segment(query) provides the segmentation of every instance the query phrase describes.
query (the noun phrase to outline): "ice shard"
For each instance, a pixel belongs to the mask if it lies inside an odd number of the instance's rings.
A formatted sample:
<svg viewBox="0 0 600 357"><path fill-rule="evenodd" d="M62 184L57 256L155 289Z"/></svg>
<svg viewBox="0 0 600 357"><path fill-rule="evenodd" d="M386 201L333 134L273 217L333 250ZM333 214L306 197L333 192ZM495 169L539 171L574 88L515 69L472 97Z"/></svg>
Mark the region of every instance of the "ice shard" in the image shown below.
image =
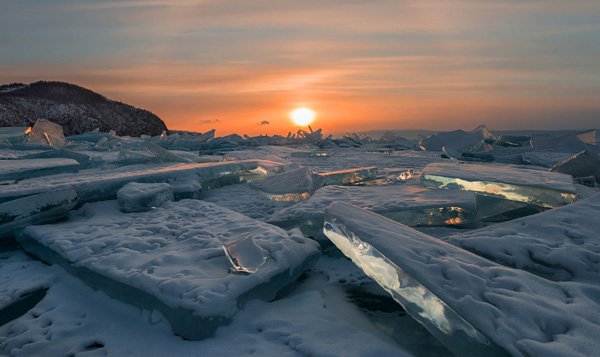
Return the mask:
<svg viewBox="0 0 600 357"><path fill-rule="evenodd" d="M121 188L117 193L117 201L122 212L144 212L156 207L160 207L163 203L174 200L173 189L168 183L144 183L130 182Z"/></svg>
<svg viewBox="0 0 600 357"><path fill-rule="evenodd" d="M72 159L62 158L50 158L46 159L30 159L8 160L3 160L0 164L0 180L18 180L35 177L66 173L78 172L80 165L78 162Z"/></svg>
<svg viewBox="0 0 600 357"><path fill-rule="evenodd" d="M69 188L64 188L33 195L3 203L0 203L0 239L12 236L14 232L27 226L33 224L44 224L58 221L66 217L69 211L76 206L78 199L77 193L73 190Z"/></svg>
<svg viewBox="0 0 600 357"><path fill-rule="evenodd" d="M43 226L29 226L18 238L24 249L46 262L59 265L91 286L104 292L114 298L146 310L158 310L169 322L174 333L188 339L196 340L208 337L220 326L227 324L246 302L253 299L271 300L281 288L292 282L315 262L319 255L318 244L296 232L287 233L281 229L200 200L181 200L144 213L121 214L115 201L100 202L83 206L81 214L72 215L68 222ZM228 260L222 248L241 233L247 234L259 248L268 253L266 261L253 274L231 274ZM251 266L257 267L252 253Z"/></svg>
<svg viewBox="0 0 600 357"><path fill-rule="evenodd" d="M65 144L65 139L62 126L60 125L45 119L38 119L32 128L32 129L27 135L26 142L33 144L53 146L61 146Z"/></svg>
<svg viewBox="0 0 600 357"><path fill-rule="evenodd" d="M461 356L528 355L593 355L600 345L597 338L600 328L597 322L600 317L597 286L554 282L524 271L503 266L368 211L343 203L337 202L328 207L323 232L341 251L390 293L394 299L402 305L410 315L422 324L455 354Z"/></svg>
<svg viewBox="0 0 600 357"><path fill-rule="evenodd" d="M377 176L378 170L374 165L369 167L364 167L354 168L343 170L324 172L319 174L324 178L324 185L347 185L356 184L360 182L369 180L373 179Z"/></svg>
<svg viewBox="0 0 600 357"><path fill-rule="evenodd" d="M268 172L266 168L272 169L282 165L270 161L262 160L243 160L241 161L234 161L211 163L183 164L165 164L146 166L127 166L108 171L100 169L89 170L79 173L54 175L41 178L24 179L15 184L0 186L0 202L18 198L55 189L72 187L78 194L81 203L112 199L116 198L117 191L126 184L130 182L140 182L147 183L168 182L180 176L197 175L202 185L209 182L223 184L241 183L248 174L255 178L264 178Z"/></svg>
<svg viewBox="0 0 600 357"><path fill-rule="evenodd" d="M251 273L255 273L266 261L268 257L268 253L254 242L253 238L248 234L244 234L224 244L223 249L235 272Z"/></svg>
<svg viewBox="0 0 600 357"><path fill-rule="evenodd" d="M337 202L346 202L380 214L394 220L410 226L468 226L477 222L476 218L477 208L476 195L470 192L442 190L432 190L412 185L395 185L391 186L370 186L366 187L326 186L316 191L314 195L307 200L276 211L267 221L273 224L286 228L299 227L307 236L320 237L325 210L330 203Z"/></svg>
<svg viewBox="0 0 600 357"><path fill-rule="evenodd" d="M421 175L421 181L426 187L446 189L472 191L482 195L502 198L515 201L524 202L542 207L551 208L574 202L576 198L576 192L571 176L554 172L528 169L514 165L470 164L444 162L430 164L425 167Z"/></svg>

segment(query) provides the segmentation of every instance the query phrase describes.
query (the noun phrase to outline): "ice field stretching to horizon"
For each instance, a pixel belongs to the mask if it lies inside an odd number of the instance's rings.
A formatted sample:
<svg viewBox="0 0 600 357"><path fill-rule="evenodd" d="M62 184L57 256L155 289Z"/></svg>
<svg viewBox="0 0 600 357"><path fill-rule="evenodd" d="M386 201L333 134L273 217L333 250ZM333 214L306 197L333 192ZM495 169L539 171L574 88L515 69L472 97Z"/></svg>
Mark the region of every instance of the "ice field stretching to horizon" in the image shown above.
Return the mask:
<svg viewBox="0 0 600 357"><path fill-rule="evenodd" d="M215 136L215 130L204 133L173 131L157 136L130 137L96 131L65 137L60 126L41 119L31 128L0 128L0 356L194 356L199 355L320 356L593 356L600 350L600 130L564 131L499 132L480 126L471 131L456 130L410 139L393 132L372 138L354 133L335 138L311 129L284 136Z"/></svg>

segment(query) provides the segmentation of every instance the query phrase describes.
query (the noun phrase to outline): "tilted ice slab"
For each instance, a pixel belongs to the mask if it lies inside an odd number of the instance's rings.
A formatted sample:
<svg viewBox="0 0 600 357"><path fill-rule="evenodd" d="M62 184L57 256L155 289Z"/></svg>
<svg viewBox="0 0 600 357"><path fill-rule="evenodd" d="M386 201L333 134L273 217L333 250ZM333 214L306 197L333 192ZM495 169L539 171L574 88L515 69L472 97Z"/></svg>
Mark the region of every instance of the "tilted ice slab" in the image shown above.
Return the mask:
<svg viewBox="0 0 600 357"><path fill-rule="evenodd" d="M108 295L141 308L160 311L170 323L174 333L189 339L200 339L211 335L218 326L229 323L232 317L245 302L253 298L272 299L279 289L293 281L317 259L319 253L317 243L296 233L289 235L283 230L209 203L197 200L183 200L176 203L168 203L149 212L124 214L119 211L115 201L96 203L85 206L67 222L53 225L28 227L19 238L21 245L29 252L47 262L59 264L92 286L105 291ZM249 234L256 244L268 253L267 261L255 273L244 275L229 272L230 266L221 245L241 235Z"/></svg>
<svg viewBox="0 0 600 357"><path fill-rule="evenodd" d="M421 175L421 180L426 187L473 191L483 195L503 198L549 208L565 205L576 201L576 190L571 176L558 173L527 169L512 165L468 164L445 162L447 163L433 163L426 166Z"/></svg>
<svg viewBox="0 0 600 357"><path fill-rule="evenodd" d="M320 174L324 179L324 185L337 185L354 184L363 181L373 179L377 176L378 170L374 165L369 167L364 167L354 168L343 170L325 172Z"/></svg>
<svg viewBox="0 0 600 357"><path fill-rule="evenodd" d="M90 202L116 198L117 191L128 182L168 182L174 180L183 175L197 175L202 183L226 182L231 183L244 181L248 175L254 178L266 177L267 172L264 168L273 168L281 166L271 161L259 160L246 160L211 163L149 165L145 166L130 166L112 170L89 170L75 174L65 174L22 180L15 184L0 186L0 202L59 188L72 187L78 194L81 202Z"/></svg>
<svg viewBox="0 0 600 357"><path fill-rule="evenodd" d="M200 198L205 201L214 203L218 205L242 214L254 219L265 220L277 210L293 204L293 202L276 202L267 197L263 192L252 188L249 184L243 184L226 186L212 190L203 191Z"/></svg>
<svg viewBox="0 0 600 357"><path fill-rule="evenodd" d="M13 160L2 160L0 163L0 180L19 180L34 177L44 176L56 174L77 172L80 166L78 162L72 159L62 158L50 158L48 159L35 159Z"/></svg>
<svg viewBox="0 0 600 357"><path fill-rule="evenodd" d="M64 188L33 195L3 203L0 203L0 239L12 236L15 231L32 224L44 224L57 221L67 216L69 211L75 207L78 201L78 197L76 192L69 188Z"/></svg>
<svg viewBox="0 0 600 357"><path fill-rule="evenodd" d="M468 225L474 223L477 210L476 196L473 192L442 190L432 190L412 185L395 185L391 186L374 186L364 187L342 186L326 186L316 191L314 195L307 200L275 212L267 221L272 224L288 228L298 226L305 234L314 236L319 234L322 228L325 210L332 202L346 202L375 212L397 221L412 226L427 225Z"/></svg>
<svg viewBox="0 0 600 357"><path fill-rule="evenodd" d="M502 264L522 269L552 280L588 282L597 285L600 277L600 193L594 196L569 205L531 216L448 237L448 241L453 244Z"/></svg>
<svg viewBox="0 0 600 357"><path fill-rule="evenodd" d="M600 308L599 304L600 288L597 284L556 283L521 270L505 267L392 221L374 213L342 203L334 203L327 210L324 232L336 246L382 286L417 320L427 328L457 355L476 355L489 356L507 353L518 356L579 355L594 355L600 347L600 341L597 337L600 333Z"/></svg>

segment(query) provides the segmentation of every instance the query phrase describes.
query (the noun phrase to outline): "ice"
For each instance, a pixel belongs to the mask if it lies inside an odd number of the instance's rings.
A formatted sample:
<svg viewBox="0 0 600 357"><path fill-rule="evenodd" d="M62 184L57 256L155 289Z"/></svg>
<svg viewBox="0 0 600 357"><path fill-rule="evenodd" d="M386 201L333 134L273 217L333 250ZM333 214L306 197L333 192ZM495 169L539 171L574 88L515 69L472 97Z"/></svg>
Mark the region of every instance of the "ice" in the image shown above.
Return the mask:
<svg viewBox="0 0 600 357"><path fill-rule="evenodd" d="M254 273L267 261L268 253L255 243L251 235L247 234L243 234L227 242L223 245L223 249L235 272Z"/></svg>
<svg viewBox="0 0 600 357"><path fill-rule="evenodd" d="M251 183L253 187L263 192L272 200L278 202L296 202L308 199L314 191L323 185L324 181L323 177L313 173L309 168L300 167L283 173L270 176L261 181Z"/></svg>
<svg viewBox="0 0 600 357"><path fill-rule="evenodd" d="M61 146L65 144L65 139L63 131L62 126L48 120L44 119L38 119L32 128L32 129L27 135L26 142L33 144L53 146Z"/></svg>
<svg viewBox="0 0 600 357"><path fill-rule="evenodd" d="M557 164L550 168L550 171L564 173L573 176L576 180L579 179L591 178L591 183L600 184L600 156L586 150L579 153Z"/></svg>
<svg viewBox="0 0 600 357"><path fill-rule="evenodd" d="M343 170L324 172L320 174L324 179L324 185L338 185L355 184L360 182L369 180L373 179L377 176L378 170L374 165L369 167L364 167L354 168Z"/></svg>
<svg viewBox="0 0 600 357"><path fill-rule="evenodd" d="M175 334L195 341L212 335L217 327L231 322L233 315L248 301L255 298L269 300L283 287L296 279L302 272L313 264L319 253L318 244L294 232L288 234L279 228L257 221L207 202L196 200L183 200L175 203L168 203L149 212L121 214L115 201L90 204L85 206L67 222L53 225L27 227L19 238L21 245L29 252L47 262L60 265L92 286L119 300L144 309L157 310L168 320ZM257 245L268 252L268 260L253 274L231 274L222 246L236 237L241 233L249 234Z"/></svg>
<svg viewBox="0 0 600 357"><path fill-rule="evenodd" d="M122 187L117 193L117 200L121 211L126 212L144 212L159 206L168 201L172 201L174 198L172 186L167 183L144 183L130 182Z"/></svg>
<svg viewBox="0 0 600 357"><path fill-rule="evenodd" d="M467 151L485 140L493 142L495 139L492 133L484 126L480 126L469 132L458 130L435 134L421 141L421 145L428 151L442 151L442 147L450 148L455 151Z"/></svg>
<svg viewBox="0 0 600 357"><path fill-rule="evenodd" d="M395 186L370 186L366 187L326 186L316 191L314 195L306 201L297 203L290 207L278 210L268 219L269 223L284 227L300 227L305 234L315 237L320 237L326 207L333 202L346 202L381 214L389 218L411 226L445 225L450 226L467 226L475 223L477 210L476 195L470 192L442 190L432 190L412 185L397 185Z"/></svg>
<svg viewBox="0 0 600 357"><path fill-rule="evenodd" d="M276 163L264 160L246 160L211 163L177 164L166 164L142 166L128 166L108 171L100 169L89 170L75 174L68 174L54 175L41 178L24 179L15 184L0 187L0 202L46 191L59 188L71 187L77 192L82 203L116 198L117 191L128 182L141 182L145 183L168 182L174 180L180 176L198 175L202 186L209 183L220 184L239 183L245 180L245 175L249 175L255 179L266 176L267 172L264 168L273 169L282 166Z"/></svg>
<svg viewBox="0 0 600 357"><path fill-rule="evenodd" d="M600 346L597 336L600 332L598 298L600 291L597 284L557 283L520 270L500 265L373 213L338 201L329 206L324 227L325 234L347 256L383 287L401 304L411 316L420 322L454 353L461 356L472 355L481 356L504 355L594 355Z"/></svg>
<svg viewBox="0 0 600 357"><path fill-rule="evenodd" d="M0 241L4 238L12 236L14 232L27 226L33 224L43 224L57 221L67 216L68 212L74 208L79 200L76 192L69 188L65 188L41 193L10 201L4 203L0 203Z"/></svg>
<svg viewBox="0 0 600 357"><path fill-rule="evenodd" d="M590 145L599 145L600 143L600 129L594 129L586 131L585 131L581 133L577 134L577 138L583 142Z"/></svg>
<svg viewBox="0 0 600 357"><path fill-rule="evenodd" d="M91 158L90 156L78 151L69 150L64 148L58 148L56 149L50 150L37 153L34 153L22 156L20 159L30 159L53 158L66 158L76 160L79 164L81 169L86 168L92 165Z"/></svg>
<svg viewBox="0 0 600 357"><path fill-rule="evenodd" d="M573 204L554 209L538 214L448 237L451 243L505 265L528 271L540 276L557 281L585 281L597 285L600 268L600 192L594 196Z"/></svg>
<svg viewBox="0 0 600 357"><path fill-rule="evenodd" d="M150 142L146 142L145 145L148 151L152 153L160 162L171 162L190 163L191 161L183 157L173 153L167 150L156 144Z"/></svg>
<svg viewBox="0 0 600 357"><path fill-rule="evenodd" d="M524 164L533 165L547 168L551 167L557 163L569 158L574 155L571 153L532 151L532 152L521 153L521 158Z"/></svg>
<svg viewBox="0 0 600 357"><path fill-rule="evenodd" d="M551 208L574 202L576 198L576 192L571 176L559 173L528 169L514 165L468 164L446 162L444 163L434 163L426 166L421 175L421 181L426 187L471 191L487 196L498 197L520 202L524 202L542 207Z"/></svg>
<svg viewBox="0 0 600 357"><path fill-rule="evenodd" d="M277 202L270 199L262 192L252 188L249 184L240 184L236 185L231 185L211 190L203 191L201 197L205 201L214 203L221 206L255 219L265 220L278 209L292 204L295 202Z"/></svg>
<svg viewBox="0 0 600 357"><path fill-rule="evenodd" d="M62 173L78 172L80 166L78 162L72 159L62 158L49 158L47 159L30 159L8 160L2 160L0 163L0 180L20 180L35 177L51 175Z"/></svg>

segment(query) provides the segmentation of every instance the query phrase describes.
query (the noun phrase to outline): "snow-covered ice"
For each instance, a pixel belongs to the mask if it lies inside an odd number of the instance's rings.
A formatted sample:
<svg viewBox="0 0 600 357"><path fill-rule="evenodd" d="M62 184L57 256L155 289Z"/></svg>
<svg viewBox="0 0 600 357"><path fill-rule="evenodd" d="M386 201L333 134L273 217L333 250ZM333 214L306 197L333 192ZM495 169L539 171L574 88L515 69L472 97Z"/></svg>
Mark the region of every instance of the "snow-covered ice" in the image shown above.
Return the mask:
<svg viewBox="0 0 600 357"><path fill-rule="evenodd" d="M0 161L0 181L9 180L20 180L35 177L52 175L54 174L78 172L80 166L78 162L72 159L64 158L49 158L47 159L32 159L4 160Z"/></svg>
<svg viewBox="0 0 600 357"><path fill-rule="evenodd" d="M560 173L529 169L513 165L469 164L450 162L429 164L422 172L421 180L426 187L473 191L483 195L488 195L550 208L574 202L576 198L576 190L571 176Z"/></svg>
<svg viewBox="0 0 600 357"><path fill-rule="evenodd" d="M314 262L319 253L318 244L296 233L289 235L279 228L257 221L207 202L196 200L183 200L175 203L169 203L148 212L123 214L118 209L115 201L101 202L84 206L67 222L53 225L28 227L19 238L20 243L30 253L49 263L59 264L88 283L113 297L142 308L159 310L169 321L175 333L189 339L200 339L212 335L217 327L228 323L243 304L253 298L272 299L281 288L293 281ZM268 253L268 259L260 269L249 275L231 274L222 246L242 234L249 234L257 245Z"/></svg>

